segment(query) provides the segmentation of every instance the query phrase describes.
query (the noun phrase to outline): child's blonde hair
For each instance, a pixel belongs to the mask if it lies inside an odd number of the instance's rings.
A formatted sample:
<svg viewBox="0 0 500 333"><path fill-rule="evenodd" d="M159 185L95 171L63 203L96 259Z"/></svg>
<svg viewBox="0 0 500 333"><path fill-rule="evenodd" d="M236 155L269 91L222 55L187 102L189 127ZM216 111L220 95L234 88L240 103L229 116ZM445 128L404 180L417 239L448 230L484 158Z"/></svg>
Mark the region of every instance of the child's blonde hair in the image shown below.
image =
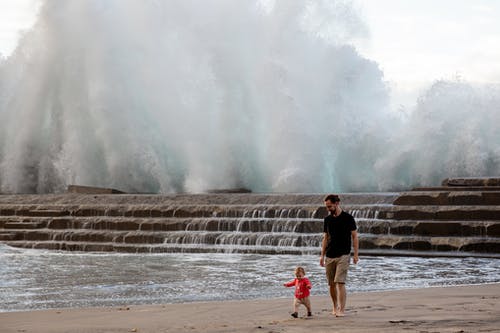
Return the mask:
<svg viewBox="0 0 500 333"><path fill-rule="evenodd" d="M299 272L300 272L305 276L306 274L304 268L300 266L296 267L295 271L295 275Z"/></svg>

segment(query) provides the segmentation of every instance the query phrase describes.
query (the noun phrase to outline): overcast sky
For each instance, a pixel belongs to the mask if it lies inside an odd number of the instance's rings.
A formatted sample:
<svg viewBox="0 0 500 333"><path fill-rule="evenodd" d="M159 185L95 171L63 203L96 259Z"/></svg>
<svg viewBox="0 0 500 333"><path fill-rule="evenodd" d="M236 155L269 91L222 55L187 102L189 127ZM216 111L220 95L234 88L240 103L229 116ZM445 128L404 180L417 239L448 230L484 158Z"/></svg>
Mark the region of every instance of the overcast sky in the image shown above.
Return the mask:
<svg viewBox="0 0 500 333"><path fill-rule="evenodd" d="M17 43L17 41L22 30L27 29L33 25L35 19L38 0L0 0L0 54L7 56L12 53Z"/></svg>
<svg viewBox="0 0 500 333"><path fill-rule="evenodd" d="M369 34L367 39L356 42L356 46L362 55L379 63L392 89L392 102L394 108L400 105L411 107L421 89L428 87L435 80L459 77L467 81L485 83L500 82L500 1L494 0L355 0L356 7L360 8L362 17L366 18ZM0 53L6 57L14 50L20 31L29 28L34 22L38 0L0 0Z"/></svg>
<svg viewBox="0 0 500 333"><path fill-rule="evenodd" d="M394 102L408 102L408 93L414 99L419 89L427 87L436 80L459 77L469 82L488 83L500 83L500 1L494 0L356 0L369 27L370 35L367 40L357 45L361 54L378 62L394 91Z"/></svg>

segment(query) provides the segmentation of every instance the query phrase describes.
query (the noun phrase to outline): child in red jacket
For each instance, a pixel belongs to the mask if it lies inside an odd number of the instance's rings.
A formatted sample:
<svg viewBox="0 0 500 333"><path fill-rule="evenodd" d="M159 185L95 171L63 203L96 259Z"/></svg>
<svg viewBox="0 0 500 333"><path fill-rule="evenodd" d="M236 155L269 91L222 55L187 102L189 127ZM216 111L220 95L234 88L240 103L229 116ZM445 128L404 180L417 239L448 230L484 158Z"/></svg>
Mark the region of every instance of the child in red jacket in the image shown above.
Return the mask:
<svg viewBox="0 0 500 333"><path fill-rule="evenodd" d="M307 315L308 317L312 316L310 300L309 299L310 291L309 291L312 287L309 279L305 277L305 269L299 266L295 270L295 274L296 278L293 280L284 284L285 287L290 287L295 286L294 311L291 315L292 317L297 318L298 316L298 308L300 304L304 305L307 309Z"/></svg>

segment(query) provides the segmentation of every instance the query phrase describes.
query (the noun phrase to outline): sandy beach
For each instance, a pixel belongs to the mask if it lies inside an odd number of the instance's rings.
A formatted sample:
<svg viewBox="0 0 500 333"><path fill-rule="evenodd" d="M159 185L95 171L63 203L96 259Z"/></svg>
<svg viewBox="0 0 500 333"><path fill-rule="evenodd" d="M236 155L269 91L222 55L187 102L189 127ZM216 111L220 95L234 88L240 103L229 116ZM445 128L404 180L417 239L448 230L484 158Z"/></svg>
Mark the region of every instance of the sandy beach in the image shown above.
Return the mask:
<svg viewBox="0 0 500 333"><path fill-rule="evenodd" d="M295 319L290 316L292 298L260 300L191 303L142 306L129 306L102 308L66 309L0 313L0 332L5 333L31 332L36 333L60 333L64 332L85 333L118 332L251 332L276 333L281 332L477 332L500 332L500 284L470 286L444 287L349 294L347 316L342 318L331 315L330 298L323 296L312 296L313 317L305 318L305 311L302 307L299 319Z"/></svg>

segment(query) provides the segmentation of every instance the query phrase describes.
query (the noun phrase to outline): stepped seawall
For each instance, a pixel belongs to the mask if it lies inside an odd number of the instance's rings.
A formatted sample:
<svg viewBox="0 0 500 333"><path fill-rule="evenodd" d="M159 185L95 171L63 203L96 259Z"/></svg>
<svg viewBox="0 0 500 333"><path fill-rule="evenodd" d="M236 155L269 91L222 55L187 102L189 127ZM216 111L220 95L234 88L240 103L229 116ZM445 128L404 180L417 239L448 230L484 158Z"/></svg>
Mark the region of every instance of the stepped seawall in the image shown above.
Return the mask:
<svg viewBox="0 0 500 333"><path fill-rule="evenodd" d="M95 251L151 253L174 252L226 252L284 254L318 254L322 237L323 218L327 213L323 205L324 194L266 194L244 193L182 194L177 195L64 193L47 195L0 195L0 242L14 247L72 251ZM458 184L429 188L420 188L400 193L355 193L341 194L342 207L356 217L360 236L360 254L367 255L469 256L500 257L500 186L463 182Z"/></svg>

